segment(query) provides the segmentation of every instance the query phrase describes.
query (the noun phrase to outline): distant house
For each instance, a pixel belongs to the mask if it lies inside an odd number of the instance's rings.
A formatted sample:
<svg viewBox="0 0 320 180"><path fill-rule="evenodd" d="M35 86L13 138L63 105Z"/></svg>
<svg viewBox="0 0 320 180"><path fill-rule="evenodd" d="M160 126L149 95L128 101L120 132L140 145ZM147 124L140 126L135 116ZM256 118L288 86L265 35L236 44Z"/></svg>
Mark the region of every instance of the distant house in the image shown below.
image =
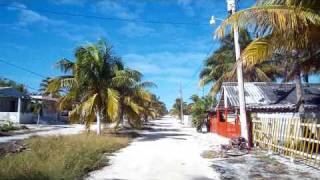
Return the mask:
<svg viewBox="0 0 320 180"><path fill-rule="evenodd" d="M36 103L41 103L42 109L41 107L40 117L41 123L48 123L50 124L67 120L67 114L64 113L59 111L58 108L58 100L59 99L48 96L40 95L31 95L32 103L38 102Z"/></svg>
<svg viewBox="0 0 320 180"><path fill-rule="evenodd" d="M256 116L254 117L294 117L298 115L297 110L298 106L297 103L295 84L283 84L264 82L249 82L244 84L246 105L248 117ZM237 83L233 82L227 82L222 85L220 98L216 107L213 108L210 113L211 125L211 131L227 137L231 137L240 136L239 102L238 97L238 90ZM307 117L320 117L320 85L309 85L303 87L303 96L305 100L305 104L304 105Z"/></svg>
<svg viewBox="0 0 320 180"><path fill-rule="evenodd" d="M0 121L11 121L15 123L23 123L21 124L28 123L32 123L33 121L33 115L30 111L30 97L14 88L8 87L0 87Z"/></svg>

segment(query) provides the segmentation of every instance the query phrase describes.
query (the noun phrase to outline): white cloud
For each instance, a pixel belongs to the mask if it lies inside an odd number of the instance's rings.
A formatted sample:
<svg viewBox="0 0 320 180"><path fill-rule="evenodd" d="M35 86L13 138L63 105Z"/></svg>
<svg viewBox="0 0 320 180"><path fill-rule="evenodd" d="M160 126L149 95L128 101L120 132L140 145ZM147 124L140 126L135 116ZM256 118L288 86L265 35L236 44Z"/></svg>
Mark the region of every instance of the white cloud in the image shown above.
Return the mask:
<svg viewBox="0 0 320 180"><path fill-rule="evenodd" d="M62 22L63 21L52 20L45 16L38 13L38 12L28 9L24 4L18 3L12 3L10 7L8 7L8 10L17 11L19 15L19 25L24 26L25 26L37 23L50 24L61 24Z"/></svg>
<svg viewBox="0 0 320 180"><path fill-rule="evenodd" d="M145 55L137 54L128 54L122 57L129 67L139 70L145 74L156 78L160 78L165 77L172 80L175 79L187 78L193 75L197 67L202 64L203 59L205 54L197 52L178 53L168 52L156 52L158 53L143 54Z"/></svg>
<svg viewBox="0 0 320 180"><path fill-rule="evenodd" d="M18 28L21 26L20 30L26 30L26 26L37 24L41 26L50 26L44 30L53 32L57 35L68 39L69 40L79 43L91 40L96 40L100 38L105 37L107 33L105 31L101 26L95 26L94 29L91 25L83 24L76 24L62 20L53 19L43 15L37 12L27 8L24 4L18 3L13 3L8 10L15 11L18 13L18 22L15 26L11 26Z"/></svg>
<svg viewBox="0 0 320 180"><path fill-rule="evenodd" d="M178 5L180 5L187 15L191 16L191 17L195 15L195 12L192 6L192 2L194 1L190 0L178 0Z"/></svg>
<svg viewBox="0 0 320 180"><path fill-rule="evenodd" d="M98 1L95 5L95 8L101 13L106 14L112 17L116 17L128 19L133 19L138 17L138 14L134 11L129 11L129 9L118 2L123 2L123 1L105 0L100 0L102 1ZM123 4L129 4L125 0Z"/></svg>
<svg viewBox="0 0 320 180"><path fill-rule="evenodd" d="M68 5L82 5L87 1L85 0L53 0L53 2L57 4Z"/></svg>
<svg viewBox="0 0 320 180"><path fill-rule="evenodd" d="M125 35L129 37L139 37L143 36L148 35L151 33L153 33L156 31L152 28L150 28L146 26L140 24L138 25L135 23L129 23L127 24L121 28L120 27L120 32Z"/></svg>

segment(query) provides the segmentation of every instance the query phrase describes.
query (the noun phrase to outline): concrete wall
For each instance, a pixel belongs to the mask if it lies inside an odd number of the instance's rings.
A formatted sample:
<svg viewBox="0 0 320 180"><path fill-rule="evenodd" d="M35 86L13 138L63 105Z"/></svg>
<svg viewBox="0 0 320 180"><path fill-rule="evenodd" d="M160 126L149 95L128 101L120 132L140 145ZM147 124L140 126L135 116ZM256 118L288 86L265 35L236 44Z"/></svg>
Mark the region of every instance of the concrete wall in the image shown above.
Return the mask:
<svg viewBox="0 0 320 180"><path fill-rule="evenodd" d="M19 123L18 118L18 113L16 112L0 112L0 120L3 121L10 121L14 123Z"/></svg>
<svg viewBox="0 0 320 180"><path fill-rule="evenodd" d="M21 113L20 118L21 118L19 123L18 116L18 112L0 112L0 121L10 121L14 123L28 124L35 123L34 120L34 115L31 113Z"/></svg>
<svg viewBox="0 0 320 180"><path fill-rule="evenodd" d="M35 115L32 113L21 113L20 125L21 124L31 124L36 123L35 118L34 119Z"/></svg>

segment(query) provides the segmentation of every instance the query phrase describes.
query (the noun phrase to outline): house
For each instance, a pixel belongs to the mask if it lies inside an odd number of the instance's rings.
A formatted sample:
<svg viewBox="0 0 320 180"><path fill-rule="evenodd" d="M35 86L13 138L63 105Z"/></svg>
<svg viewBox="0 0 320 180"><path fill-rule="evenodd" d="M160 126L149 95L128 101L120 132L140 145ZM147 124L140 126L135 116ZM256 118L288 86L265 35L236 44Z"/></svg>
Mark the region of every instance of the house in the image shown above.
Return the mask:
<svg viewBox="0 0 320 180"><path fill-rule="evenodd" d="M41 95L31 95L32 103L39 103L41 104L40 119L41 123L51 124L60 123L64 121L67 121L68 117L64 112L60 112L58 109L58 98L54 98L49 96Z"/></svg>
<svg viewBox="0 0 320 180"><path fill-rule="evenodd" d="M14 88L8 87L0 87L0 121L11 121L15 123L21 123L23 124L28 123L32 123L33 121L33 114L31 113L29 103L30 105L30 97L27 95L19 91Z"/></svg>
<svg viewBox="0 0 320 180"><path fill-rule="evenodd" d="M246 108L249 119L253 117L257 118L264 117L287 117L289 118L298 116L297 109L298 108L297 103L295 84L282 84L267 82L248 82L244 84L246 104ZM231 138L232 137L240 136L239 102L238 97L238 88L236 82L227 82L222 85L220 98L217 105L210 113L210 125L211 123L210 131L217 133L223 136ZM306 116L311 118L320 117L320 85L311 85L303 86L303 91L305 102L304 106L306 112Z"/></svg>
<svg viewBox="0 0 320 180"><path fill-rule="evenodd" d="M249 82L244 84L245 95L248 120L248 128L249 136L248 141L249 147L258 147L271 153L275 153L289 158L293 161L298 158L301 162L320 169L320 162L319 164L320 155L320 86L316 84L311 84L303 85L302 90L303 93L305 113L302 114L298 113L296 90L295 84L283 84L260 82ZM239 104L237 83L231 82L223 83L221 93L221 97L216 107L210 113L210 131L214 132L226 137L233 137L240 136Z"/></svg>

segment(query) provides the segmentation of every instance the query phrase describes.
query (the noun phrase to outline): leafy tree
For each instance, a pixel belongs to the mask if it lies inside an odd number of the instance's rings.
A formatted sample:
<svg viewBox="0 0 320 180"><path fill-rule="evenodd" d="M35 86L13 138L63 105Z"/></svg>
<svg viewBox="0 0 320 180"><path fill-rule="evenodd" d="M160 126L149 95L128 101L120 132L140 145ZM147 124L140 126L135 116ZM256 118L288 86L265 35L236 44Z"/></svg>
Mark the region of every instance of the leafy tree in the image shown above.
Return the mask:
<svg viewBox="0 0 320 180"><path fill-rule="evenodd" d="M23 93L27 93L27 90L23 84L20 84L14 81L4 78L0 77L0 87L10 87L14 88Z"/></svg>
<svg viewBox="0 0 320 180"><path fill-rule="evenodd" d="M192 118L192 125L198 129L196 130L200 130L202 125L207 121L205 121L208 115L208 111L214 106L215 102L210 96L206 96L201 98L196 95L192 95L190 99L193 101L192 104L191 114Z"/></svg>

